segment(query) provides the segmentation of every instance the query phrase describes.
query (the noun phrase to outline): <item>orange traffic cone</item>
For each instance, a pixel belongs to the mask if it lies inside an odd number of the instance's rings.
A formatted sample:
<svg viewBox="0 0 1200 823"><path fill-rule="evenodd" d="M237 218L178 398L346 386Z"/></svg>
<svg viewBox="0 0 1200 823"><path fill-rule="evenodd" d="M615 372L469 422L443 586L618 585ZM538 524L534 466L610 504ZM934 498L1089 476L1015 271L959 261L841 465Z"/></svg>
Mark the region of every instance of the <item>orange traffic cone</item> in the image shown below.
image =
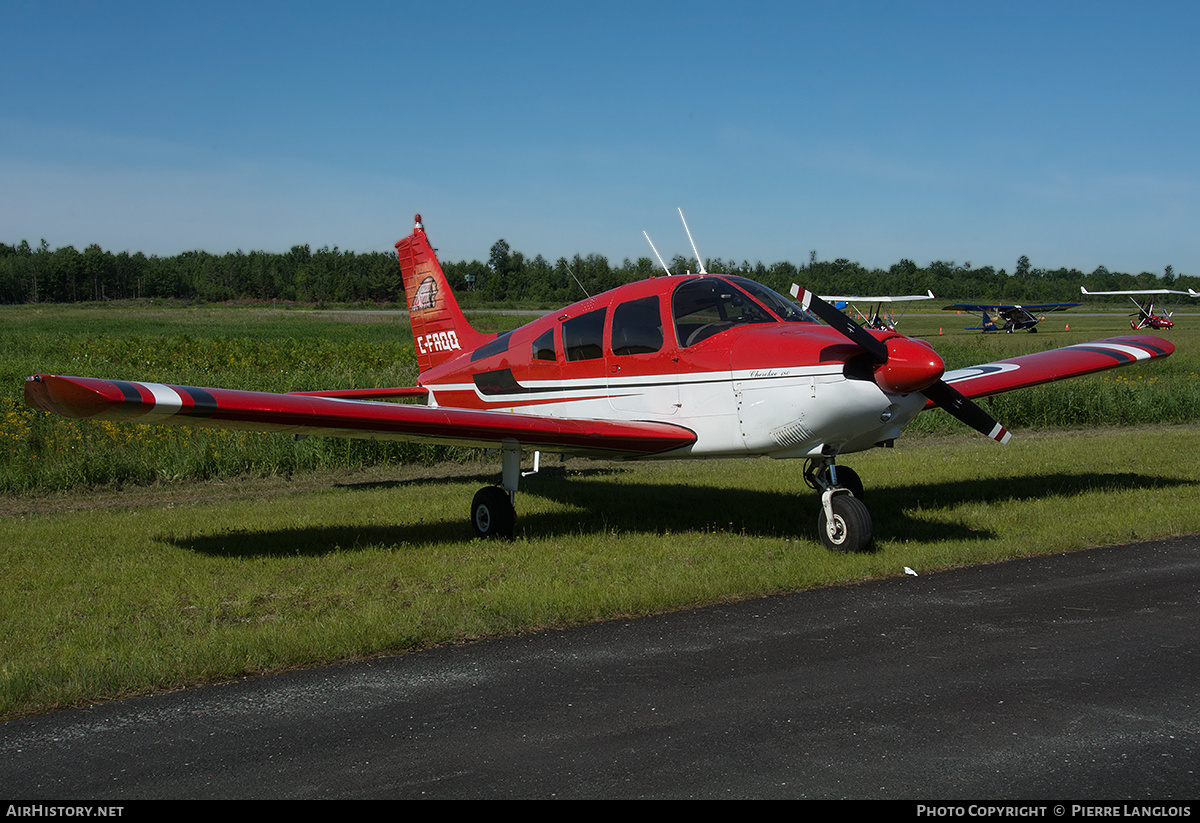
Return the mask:
<svg viewBox="0 0 1200 823"><path fill-rule="evenodd" d="M939 335L942 335L943 333L942 329L943 328L939 327Z"/></svg>

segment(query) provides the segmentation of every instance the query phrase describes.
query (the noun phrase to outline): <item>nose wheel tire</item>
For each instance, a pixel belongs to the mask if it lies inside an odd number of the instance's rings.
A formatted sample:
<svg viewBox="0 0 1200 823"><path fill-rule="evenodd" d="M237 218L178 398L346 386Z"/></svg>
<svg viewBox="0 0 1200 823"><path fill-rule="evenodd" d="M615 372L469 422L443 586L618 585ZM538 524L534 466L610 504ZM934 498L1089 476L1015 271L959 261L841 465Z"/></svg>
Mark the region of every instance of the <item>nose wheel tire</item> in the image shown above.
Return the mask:
<svg viewBox="0 0 1200 823"><path fill-rule="evenodd" d="M483 539L510 539L513 535L515 524L515 510L507 492L498 487L490 486L482 489L474 496L471 512L471 521L476 536Z"/></svg>
<svg viewBox="0 0 1200 823"><path fill-rule="evenodd" d="M831 550L845 552L856 552L867 551L873 540L873 526L869 512L866 507L860 500L849 494L840 493L832 496L830 500L831 518L827 514L823 505L818 517L818 529L820 538L824 546Z"/></svg>

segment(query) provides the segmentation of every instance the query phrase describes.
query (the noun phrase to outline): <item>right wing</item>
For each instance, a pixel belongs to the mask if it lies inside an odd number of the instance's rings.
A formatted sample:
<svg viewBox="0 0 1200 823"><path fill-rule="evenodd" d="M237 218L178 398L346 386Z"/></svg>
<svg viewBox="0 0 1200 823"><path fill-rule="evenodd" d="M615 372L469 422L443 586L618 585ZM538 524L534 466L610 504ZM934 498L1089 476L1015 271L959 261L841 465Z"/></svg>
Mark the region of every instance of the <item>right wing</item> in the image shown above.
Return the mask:
<svg viewBox="0 0 1200 823"><path fill-rule="evenodd" d="M1172 343L1160 337L1147 335L1130 335L1082 343L947 372L942 381L952 385L967 398L976 398L1092 373L1135 363L1169 356L1176 349Z"/></svg>

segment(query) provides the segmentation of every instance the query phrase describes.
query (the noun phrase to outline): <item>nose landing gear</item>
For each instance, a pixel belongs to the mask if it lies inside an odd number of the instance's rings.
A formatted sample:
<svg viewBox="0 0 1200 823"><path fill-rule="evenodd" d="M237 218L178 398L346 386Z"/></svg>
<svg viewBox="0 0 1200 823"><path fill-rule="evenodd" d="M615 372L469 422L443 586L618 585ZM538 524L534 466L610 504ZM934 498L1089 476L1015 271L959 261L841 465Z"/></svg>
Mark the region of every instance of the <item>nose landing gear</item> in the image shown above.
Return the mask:
<svg viewBox="0 0 1200 823"><path fill-rule="evenodd" d="M873 524L868 510L863 502L863 485L857 473L847 467L837 468L832 457L822 457L816 466L811 460L805 470L805 480L810 487L820 491L822 504L818 517L818 533L823 544L830 550L845 552L865 552L873 543Z"/></svg>

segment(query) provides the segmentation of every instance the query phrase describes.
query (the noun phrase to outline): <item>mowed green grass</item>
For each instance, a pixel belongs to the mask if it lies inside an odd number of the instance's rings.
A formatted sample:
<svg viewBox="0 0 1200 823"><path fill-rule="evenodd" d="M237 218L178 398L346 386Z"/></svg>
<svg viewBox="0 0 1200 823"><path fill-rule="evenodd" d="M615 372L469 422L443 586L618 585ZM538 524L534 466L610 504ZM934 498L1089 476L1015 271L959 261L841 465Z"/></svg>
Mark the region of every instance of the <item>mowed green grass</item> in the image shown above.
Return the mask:
<svg viewBox="0 0 1200 823"><path fill-rule="evenodd" d="M877 536L875 552L858 555L830 554L816 540L817 496L803 485L801 462L760 460L623 464L543 459L541 472L525 479L518 500L518 534L512 543L472 540L466 514L474 491L497 478L498 460L456 454L454 462L357 463L286 473L251 471L199 480L43 488L0 496L0 555L7 583L0 591L4 651L0 665L0 716L4 717L330 662L889 576L903 577L906 565L919 573L1034 554L1200 532L1200 434L1192 420L1120 426L1019 426L1009 446L993 443L951 421L884 449L844 458L864 479ZM1123 333L1117 318L1069 318L1071 331L989 336L952 330L934 316L909 318L902 327L932 340L953 367L996 358L1015 347L1048 346ZM1182 327L1169 334L1181 351L1165 362L1115 372L1132 408L1193 392L1196 330ZM239 309L217 310L187 335L212 342L280 339L259 320L227 319ZM407 326L291 317L287 339L306 342L308 323L330 324L325 333L381 341ZM176 339L182 319L167 311L164 339ZM249 379L220 369L209 386ZM112 373L108 361L97 375L151 379L147 374ZM225 322L244 323L243 333L220 333ZM22 364L29 372L70 370ZM1093 326L1076 339L1076 324Z"/></svg>

